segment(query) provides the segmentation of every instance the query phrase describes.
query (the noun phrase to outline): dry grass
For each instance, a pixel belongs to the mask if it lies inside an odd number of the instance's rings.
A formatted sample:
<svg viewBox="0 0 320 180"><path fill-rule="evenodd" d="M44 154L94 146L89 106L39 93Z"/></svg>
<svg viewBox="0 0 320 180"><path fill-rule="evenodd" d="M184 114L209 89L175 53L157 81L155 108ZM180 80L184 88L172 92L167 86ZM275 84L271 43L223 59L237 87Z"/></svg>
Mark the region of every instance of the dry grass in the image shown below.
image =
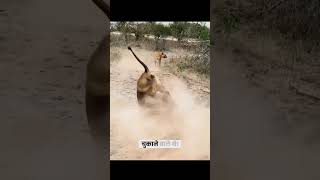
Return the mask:
<svg viewBox="0 0 320 180"><path fill-rule="evenodd" d="M202 77L209 78L210 76L210 53L209 49L210 47L209 42L194 44L183 42L177 42L165 40L160 40L156 41L151 39L143 38L140 40L136 41L134 37L130 36L125 40L124 36L120 35L111 35L111 46L115 48L118 47L124 47L129 46L141 48L152 51L159 49L163 49L167 54L173 55L167 58L169 63L165 63L165 68L171 72L176 74L183 72L192 72L197 74ZM112 52L111 56L117 59L117 55L115 54L116 50Z"/></svg>

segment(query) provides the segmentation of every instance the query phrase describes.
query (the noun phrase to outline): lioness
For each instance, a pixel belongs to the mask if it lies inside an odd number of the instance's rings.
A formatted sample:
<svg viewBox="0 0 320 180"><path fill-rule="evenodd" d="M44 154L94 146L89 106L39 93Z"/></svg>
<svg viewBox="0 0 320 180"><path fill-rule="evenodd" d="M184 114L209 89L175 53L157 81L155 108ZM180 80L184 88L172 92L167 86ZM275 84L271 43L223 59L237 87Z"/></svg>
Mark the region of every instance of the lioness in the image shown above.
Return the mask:
<svg viewBox="0 0 320 180"><path fill-rule="evenodd" d="M151 74L149 69L136 55L133 51L131 47L128 47L128 48L141 65L144 67L145 71L142 73L137 82L137 97L139 105L147 107L152 107L165 104L171 103L173 102L170 94L160 82L153 74Z"/></svg>
<svg viewBox="0 0 320 180"><path fill-rule="evenodd" d="M155 54L155 59L154 63L155 61L155 65L156 67L158 63L159 68L161 66L161 62L162 58L167 58L166 54L161 51L157 51Z"/></svg>
<svg viewBox="0 0 320 180"><path fill-rule="evenodd" d="M85 100L87 117L88 123L92 132L96 135L104 136L107 131L109 123L107 123L108 113L109 109L109 101L110 97L109 90L109 78L110 74L108 65L110 61L110 37L109 28L108 28L105 36L100 43L97 48L92 55L87 65L86 81L85 90ZM110 8L104 1L100 0L93 0L93 1L110 19Z"/></svg>

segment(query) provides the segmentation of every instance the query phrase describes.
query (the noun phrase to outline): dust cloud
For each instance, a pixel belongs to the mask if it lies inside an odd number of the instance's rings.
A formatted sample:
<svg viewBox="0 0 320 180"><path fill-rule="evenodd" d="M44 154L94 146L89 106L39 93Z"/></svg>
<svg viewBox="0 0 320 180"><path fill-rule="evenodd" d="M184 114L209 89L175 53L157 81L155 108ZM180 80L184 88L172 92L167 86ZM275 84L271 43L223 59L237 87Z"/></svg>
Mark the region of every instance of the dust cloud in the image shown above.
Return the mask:
<svg viewBox="0 0 320 180"><path fill-rule="evenodd" d="M144 109L138 105L136 97L136 83L143 70L142 66L137 62L129 51L125 49L110 48L112 52L120 53L119 60L111 65L111 83L110 87L111 97L110 108L111 126L110 143L111 147L110 152L110 160L206 160L210 159L210 108L196 102L194 96L185 83L175 76L169 73L163 72L160 69L153 66L152 56L152 52L140 49L133 49L136 53L149 67L152 73L157 76L170 92L176 105L172 108L164 108L153 110ZM138 141L143 139L156 140L181 140L181 149L143 149L138 147Z"/></svg>

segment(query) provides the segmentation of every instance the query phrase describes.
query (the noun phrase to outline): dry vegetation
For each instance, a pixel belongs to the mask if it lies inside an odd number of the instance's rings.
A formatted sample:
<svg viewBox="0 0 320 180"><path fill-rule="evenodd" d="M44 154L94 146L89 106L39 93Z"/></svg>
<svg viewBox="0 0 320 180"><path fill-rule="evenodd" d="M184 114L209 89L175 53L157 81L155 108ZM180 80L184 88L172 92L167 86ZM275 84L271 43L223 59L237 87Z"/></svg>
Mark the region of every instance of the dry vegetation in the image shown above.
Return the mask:
<svg viewBox="0 0 320 180"><path fill-rule="evenodd" d="M207 78L211 77L210 76L210 55L209 48L210 48L209 44L206 43L202 44L198 45L200 46L195 47L195 54L182 56L176 56L170 59L169 62L171 63L166 64L166 68L174 72L182 72L186 71L195 73L202 77Z"/></svg>
<svg viewBox="0 0 320 180"><path fill-rule="evenodd" d="M221 1L216 1L214 12L214 43L216 48L221 48L228 49L235 58L233 60L245 68L246 76L254 86L261 87L267 90L275 100L278 107L286 112L288 122L292 125L294 124L300 127L308 126L312 127L312 136L318 136L320 127L320 115L319 111L320 105L320 61L319 57L320 27L320 1L316 0L305 1L303 0L249 0L241 1L235 0Z"/></svg>
<svg viewBox="0 0 320 180"><path fill-rule="evenodd" d="M165 53L169 53L170 55L167 60L165 60L164 68L177 75L177 73L190 72L194 73L201 77L208 79L210 76L210 50L209 52L210 45L208 41L200 43L192 43L183 41L179 42L161 39L157 40L145 38L141 38L137 41L134 36L128 36L126 40L123 35L111 35L111 45L113 48L130 46L135 47L142 48L147 50L154 51L158 49L162 49ZM117 49L111 51L111 56L116 58L110 58L113 60L117 59Z"/></svg>

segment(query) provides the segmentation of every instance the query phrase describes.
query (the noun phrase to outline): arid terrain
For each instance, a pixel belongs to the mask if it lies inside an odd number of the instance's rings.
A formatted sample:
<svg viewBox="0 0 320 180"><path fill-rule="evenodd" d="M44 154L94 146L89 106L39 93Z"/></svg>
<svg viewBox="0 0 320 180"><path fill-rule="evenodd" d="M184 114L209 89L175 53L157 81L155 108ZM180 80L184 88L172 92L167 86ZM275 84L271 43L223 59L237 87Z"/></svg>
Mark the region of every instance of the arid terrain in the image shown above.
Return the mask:
<svg viewBox="0 0 320 180"><path fill-rule="evenodd" d="M214 147L211 152L211 158L215 164L211 167L213 179L242 179L247 180L288 179L292 180L307 179L319 179L318 163L320 159L319 121L320 117L319 84L319 57L316 49L311 53L306 53L304 46L297 46L293 43L285 44L279 33L265 33L254 30L254 28L258 29L258 25L248 26L246 21L239 26L236 32L226 33L221 25L225 19L216 12L223 11L229 12L225 6L218 7L219 3L215 3L216 9L211 12L211 17L214 24L211 34L215 35L212 39L211 56L213 60L212 92L213 110L213 123L211 123L211 143ZM255 12L256 7L252 5L252 9L246 10ZM227 5L230 1L218 1ZM234 12L232 4L229 11ZM266 19L261 18L262 23ZM231 1L236 3L241 1Z"/></svg>
<svg viewBox="0 0 320 180"><path fill-rule="evenodd" d="M211 96L211 117L213 121L199 123L199 120L208 119L207 101L203 106L198 105L199 97L204 100L208 99L208 85L190 76L184 78L155 68L149 58L150 52L142 49L134 48L150 67L168 87L181 106L178 110L171 122L151 120L144 115L137 106L135 93L136 81L143 69L126 49L119 49L121 55L118 62L112 62L111 71L111 112L114 120L111 125L111 159L211 159L212 176L216 179L227 180L283 180L320 179L319 168L320 157L319 134L319 101L315 97L317 92L282 86L291 71L286 68L271 65L270 61L281 59L272 49L278 45L253 37L248 41L242 33L231 37L227 43L226 38L212 30L218 38L211 50L212 54L212 77L214 84L210 84ZM84 89L85 67L88 59L105 32L105 16L89 1L67 1L31 0L27 1L4 0L0 2L0 133L0 179L26 179L30 180L57 179L106 179L102 159L98 154L96 144L89 134L85 115L84 98ZM137 139L152 135L165 138L180 138L187 141L188 150L164 152L156 151L146 153L137 148ZM302 82L319 86L318 76L311 77L300 76ZM318 56L310 56L312 71L319 75ZM301 64L296 67L300 75L309 74L308 69ZM208 157L208 144L213 146ZM210 125L211 137L207 134ZM179 86L172 86L173 81ZM313 94L310 98L307 94Z"/></svg>
<svg viewBox="0 0 320 180"><path fill-rule="evenodd" d="M280 109L276 104L279 103L274 95L270 94L265 88L255 86L246 76L246 68L233 61L239 57L239 54L233 54L231 49L226 48L222 45L217 45L213 51L215 55L213 86L213 122L211 128L213 148L211 156L215 165L211 167L215 178L220 179L241 179L250 180L258 179L262 180L273 179L315 179L319 178L318 167L320 156L319 152L320 148L316 138L308 139L306 135L311 134L313 128L306 127L299 129L299 127L290 125L287 119L287 112ZM291 117L299 117L291 113ZM304 114L307 117L311 114ZM303 113L299 115L303 118Z"/></svg>
<svg viewBox="0 0 320 180"><path fill-rule="evenodd" d="M143 71L142 67L127 48L112 47L111 50L111 74L110 79L111 83L110 87L111 91L111 126L110 159L125 160L142 159L165 160L175 160L173 159L186 160L190 159L199 160L210 159L210 137L210 113L209 105L210 101L209 80L204 80L191 76L187 79L178 77L166 71L162 68L155 67L152 57L154 52L139 48L133 48L138 56L148 65L151 70L169 90L177 105L171 113L162 112L162 114L155 115L151 115L146 111L138 106L136 95L136 86L137 80ZM177 139L182 140L182 149L138 149L138 141L142 139ZM168 57L175 55L174 51L167 53ZM169 60L165 59L164 63Z"/></svg>

